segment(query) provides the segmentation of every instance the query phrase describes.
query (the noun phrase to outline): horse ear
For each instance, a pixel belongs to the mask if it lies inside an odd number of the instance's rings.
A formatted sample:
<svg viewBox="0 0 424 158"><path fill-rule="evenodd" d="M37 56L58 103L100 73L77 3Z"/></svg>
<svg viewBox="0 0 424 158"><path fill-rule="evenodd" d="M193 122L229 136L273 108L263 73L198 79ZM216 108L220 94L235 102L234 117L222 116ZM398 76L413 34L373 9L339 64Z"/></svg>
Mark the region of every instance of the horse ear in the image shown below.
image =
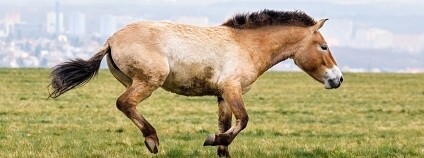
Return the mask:
<svg viewBox="0 0 424 158"><path fill-rule="evenodd" d="M313 32L317 32L324 24L327 20L330 20L328 19L321 19L318 21L317 22L313 27L312 25L312 30Z"/></svg>

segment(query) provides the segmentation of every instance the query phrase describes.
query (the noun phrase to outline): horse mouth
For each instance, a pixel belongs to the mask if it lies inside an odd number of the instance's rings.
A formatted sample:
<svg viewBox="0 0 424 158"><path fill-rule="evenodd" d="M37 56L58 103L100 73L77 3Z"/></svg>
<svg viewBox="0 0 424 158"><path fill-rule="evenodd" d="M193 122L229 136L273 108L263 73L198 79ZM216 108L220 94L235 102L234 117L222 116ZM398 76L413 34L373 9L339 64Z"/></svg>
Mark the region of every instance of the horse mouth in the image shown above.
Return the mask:
<svg viewBox="0 0 424 158"><path fill-rule="evenodd" d="M325 88L328 89L336 89L340 87L343 81L343 77L339 77L341 78L335 78L326 80L324 84L325 84Z"/></svg>

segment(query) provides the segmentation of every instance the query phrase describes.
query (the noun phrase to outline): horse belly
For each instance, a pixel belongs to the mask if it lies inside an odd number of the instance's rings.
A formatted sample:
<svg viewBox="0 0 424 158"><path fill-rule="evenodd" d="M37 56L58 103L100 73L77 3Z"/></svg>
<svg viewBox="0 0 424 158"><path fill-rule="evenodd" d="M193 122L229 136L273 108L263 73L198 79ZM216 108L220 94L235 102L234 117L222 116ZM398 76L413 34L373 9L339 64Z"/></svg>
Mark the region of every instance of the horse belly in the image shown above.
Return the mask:
<svg viewBox="0 0 424 158"><path fill-rule="evenodd" d="M203 68L199 68L198 67L199 71L183 71L185 70L177 71L171 71L167 78L162 86L162 88L166 90L180 95L191 96L200 96L211 95L215 96L219 95L219 91L217 87L216 81L214 76L215 76L213 69L209 67L205 67Z"/></svg>

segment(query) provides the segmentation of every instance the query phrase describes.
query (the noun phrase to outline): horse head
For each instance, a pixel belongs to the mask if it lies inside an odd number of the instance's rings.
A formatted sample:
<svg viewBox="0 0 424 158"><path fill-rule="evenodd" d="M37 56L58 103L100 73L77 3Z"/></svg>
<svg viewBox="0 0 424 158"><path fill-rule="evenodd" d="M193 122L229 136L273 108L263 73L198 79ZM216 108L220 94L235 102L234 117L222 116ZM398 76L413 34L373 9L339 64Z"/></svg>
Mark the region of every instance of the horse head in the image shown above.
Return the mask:
<svg viewBox="0 0 424 158"><path fill-rule="evenodd" d="M343 81L343 75L338 67L336 62L331 53L330 49L321 33L320 34L319 30L324 24L328 19L321 19L314 25L309 27L308 30L309 32L305 38L301 41L300 46L296 52L293 57L294 63L304 71L316 80L324 84L326 89L332 89L340 87L340 86Z"/></svg>

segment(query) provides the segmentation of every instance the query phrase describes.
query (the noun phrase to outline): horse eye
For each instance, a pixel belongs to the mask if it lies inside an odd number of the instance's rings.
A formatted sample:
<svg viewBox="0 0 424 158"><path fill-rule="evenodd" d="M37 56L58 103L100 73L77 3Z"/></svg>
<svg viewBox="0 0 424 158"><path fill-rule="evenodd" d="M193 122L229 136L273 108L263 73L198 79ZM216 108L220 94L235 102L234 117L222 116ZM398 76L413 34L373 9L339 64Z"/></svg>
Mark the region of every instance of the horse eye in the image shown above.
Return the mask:
<svg viewBox="0 0 424 158"><path fill-rule="evenodd" d="M322 50L327 50L328 48L329 47L325 44L320 46Z"/></svg>

